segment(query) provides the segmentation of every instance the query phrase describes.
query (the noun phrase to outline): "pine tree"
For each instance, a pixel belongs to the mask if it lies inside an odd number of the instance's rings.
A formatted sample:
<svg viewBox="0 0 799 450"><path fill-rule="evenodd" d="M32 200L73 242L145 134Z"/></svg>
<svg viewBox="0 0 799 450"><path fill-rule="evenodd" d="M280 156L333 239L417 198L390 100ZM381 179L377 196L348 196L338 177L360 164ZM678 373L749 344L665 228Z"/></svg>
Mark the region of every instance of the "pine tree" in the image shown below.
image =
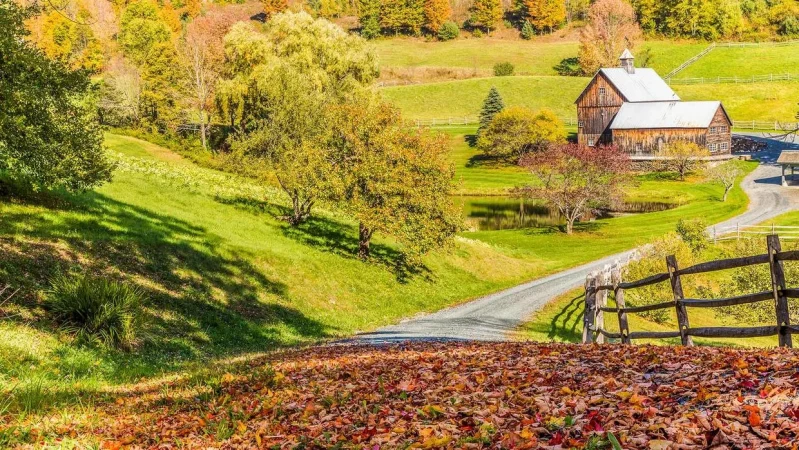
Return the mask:
<svg viewBox="0 0 799 450"><path fill-rule="evenodd" d="M535 31L532 25L529 21L525 20L523 27L522 25L521 33L520 33L522 38L526 40L529 40L533 38L535 34Z"/></svg>
<svg viewBox="0 0 799 450"><path fill-rule="evenodd" d="M362 0L361 3L359 20L361 28L361 35L367 39L373 39L379 37L381 34L380 0Z"/></svg>
<svg viewBox="0 0 799 450"><path fill-rule="evenodd" d="M500 94L496 88L492 87L483 103L483 105L480 114L480 125L478 129L478 136L482 129L488 125L496 114L504 109L504 103Z"/></svg>
<svg viewBox="0 0 799 450"><path fill-rule="evenodd" d="M475 0L471 9L470 10L470 21L473 26L480 26L486 29L487 32L490 32L494 25L502 19L503 12L500 0Z"/></svg>

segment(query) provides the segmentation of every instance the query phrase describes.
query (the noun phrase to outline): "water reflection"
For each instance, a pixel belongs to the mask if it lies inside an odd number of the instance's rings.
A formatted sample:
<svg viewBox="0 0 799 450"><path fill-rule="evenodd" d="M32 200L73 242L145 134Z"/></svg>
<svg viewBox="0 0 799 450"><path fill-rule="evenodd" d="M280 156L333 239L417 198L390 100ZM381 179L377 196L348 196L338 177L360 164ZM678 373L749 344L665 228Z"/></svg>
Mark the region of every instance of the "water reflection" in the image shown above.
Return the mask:
<svg viewBox="0 0 799 450"><path fill-rule="evenodd" d="M556 210L552 210L540 201L498 196L488 196L484 197L456 197L454 201L462 207L468 229L482 231L559 226L565 223ZM612 210L601 211L599 215L584 217L583 221L598 218L618 217L622 215L662 211L674 208L678 204L662 202L645 202L631 201L622 204Z"/></svg>

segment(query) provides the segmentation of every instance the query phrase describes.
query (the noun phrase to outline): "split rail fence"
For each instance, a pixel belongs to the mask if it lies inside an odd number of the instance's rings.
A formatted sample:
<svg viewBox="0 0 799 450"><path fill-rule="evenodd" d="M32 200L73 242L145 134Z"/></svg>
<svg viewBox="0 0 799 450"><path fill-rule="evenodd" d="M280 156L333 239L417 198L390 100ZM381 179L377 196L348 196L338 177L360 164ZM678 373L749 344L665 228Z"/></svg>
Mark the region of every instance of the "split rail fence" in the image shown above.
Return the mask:
<svg viewBox="0 0 799 450"><path fill-rule="evenodd" d="M706 262L680 269L674 255L666 258L667 271L634 281L624 283L621 279L621 265L615 264L610 271L588 275L585 287L585 310L582 343L603 342L607 339L620 339L623 344L630 344L633 339L657 339L680 338L683 345L693 346L692 337L709 337L742 338L778 335L780 347L792 347L792 334L799 333L799 326L791 325L788 306L788 298L799 298L799 289L786 287L783 261L799 261L799 251L782 251L779 236L770 234L766 239L767 247L766 254ZM703 299L685 298L683 291L683 278L690 275L744 267L759 264L768 264L772 282L772 290L720 299ZM775 325L748 327L690 327L688 311L692 308L713 308L749 304L766 301L775 302ZM658 310L675 309L679 328L674 331L630 331L627 314ZM627 307L625 303L625 291L669 281L673 296L671 300L653 304ZM610 332L604 328L604 313L618 315L619 332ZM615 307L606 306L611 291L615 298Z"/></svg>
<svg viewBox="0 0 799 450"><path fill-rule="evenodd" d="M754 75L742 77L743 76L720 77L722 76L710 77L676 78L667 79L668 85L688 85L711 84L742 84L766 82L791 81L799 80L799 75L786 73L774 74Z"/></svg>

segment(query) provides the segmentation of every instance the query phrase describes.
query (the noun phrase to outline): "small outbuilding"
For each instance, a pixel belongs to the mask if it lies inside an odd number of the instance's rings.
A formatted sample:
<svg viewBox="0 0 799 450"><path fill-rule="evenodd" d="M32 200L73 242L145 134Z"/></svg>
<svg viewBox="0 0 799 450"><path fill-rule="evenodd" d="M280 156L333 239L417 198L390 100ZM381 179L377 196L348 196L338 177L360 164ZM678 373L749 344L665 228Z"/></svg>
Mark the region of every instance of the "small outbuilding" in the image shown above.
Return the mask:
<svg viewBox="0 0 799 450"><path fill-rule="evenodd" d="M784 186L788 186L786 178L786 169L790 169L791 175L791 181L793 181L796 166L799 166L799 150L783 150L777 160L777 164L781 166L782 171L781 176L781 184Z"/></svg>
<svg viewBox="0 0 799 450"><path fill-rule="evenodd" d="M576 101L578 113L578 144L590 146L612 144L633 155L652 156L670 143L676 141L690 141L708 149L712 155L729 154L731 149L731 133L732 121L720 101L704 101L684 102L652 68L635 68L633 55L626 49L620 58L620 67L600 69Z"/></svg>

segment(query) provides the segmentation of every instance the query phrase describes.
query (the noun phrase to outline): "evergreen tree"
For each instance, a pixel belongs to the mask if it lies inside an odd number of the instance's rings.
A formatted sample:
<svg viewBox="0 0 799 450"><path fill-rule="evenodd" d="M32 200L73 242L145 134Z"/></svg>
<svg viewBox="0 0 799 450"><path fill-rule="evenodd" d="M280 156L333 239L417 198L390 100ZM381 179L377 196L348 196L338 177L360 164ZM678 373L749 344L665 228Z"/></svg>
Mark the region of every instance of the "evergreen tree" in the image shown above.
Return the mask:
<svg viewBox="0 0 799 450"><path fill-rule="evenodd" d="M472 26L485 28L487 32L490 32L494 25L502 19L503 12L500 0L475 0L471 9L470 10L470 21Z"/></svg>
<svg viewBox="0 0 799 450"><path fill-rule="evenodd" d="M526 20L523 25L520 33L522 38L526 40L529 40L533 38L535 34L535 30L530 22Z"/></svg>
<svg viewBox="0 0 799 450"><path fill-rule="evenodd" d="M483 103L483 105L480 114L480 125L478 129L478 133L489 124L495 115L504 109L504 103L500 94L496 88L492 87Z"/></svg>
<svg viewBox="0 0 799 450"><path fill-rule="evenodd" d="M380 0L362 0L361 3L359 20L361 28L361 35L367 39L373 39L379 37L381 34Z"/></svg>

